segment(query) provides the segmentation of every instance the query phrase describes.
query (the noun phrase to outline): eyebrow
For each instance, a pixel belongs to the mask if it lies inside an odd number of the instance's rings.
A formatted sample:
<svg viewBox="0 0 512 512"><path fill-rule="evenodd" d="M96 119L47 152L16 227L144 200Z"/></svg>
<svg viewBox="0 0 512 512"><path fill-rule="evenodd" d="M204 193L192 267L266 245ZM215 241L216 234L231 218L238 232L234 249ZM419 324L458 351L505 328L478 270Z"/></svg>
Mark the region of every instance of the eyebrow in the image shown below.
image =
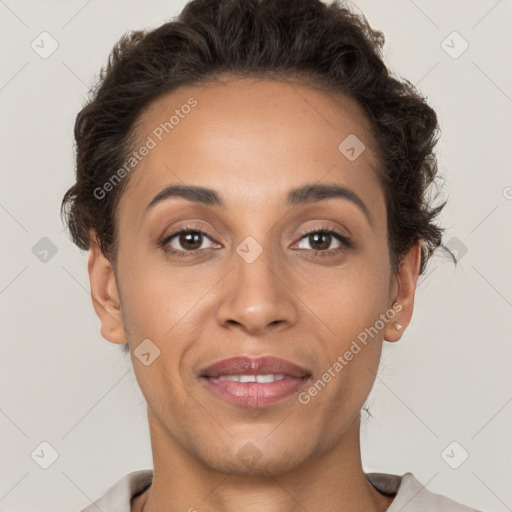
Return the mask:
<svg viewBox="0 0 512 512"><path fill-rule="evenodd" d="M373 225L372 218L367 206L357 194L348 188L335 184L309 184L290 190L287 197L287 204L293 206L312 203L328 199L336 198L349 201L359 208L365 216L370 224ZM170 185L159 192L150 202L146 207L142 215L144 215L157 204L170 198L183 198L189 201L213 207L226 208L226 204L219 193L212 189L201 186L185 185Z"/></svg>

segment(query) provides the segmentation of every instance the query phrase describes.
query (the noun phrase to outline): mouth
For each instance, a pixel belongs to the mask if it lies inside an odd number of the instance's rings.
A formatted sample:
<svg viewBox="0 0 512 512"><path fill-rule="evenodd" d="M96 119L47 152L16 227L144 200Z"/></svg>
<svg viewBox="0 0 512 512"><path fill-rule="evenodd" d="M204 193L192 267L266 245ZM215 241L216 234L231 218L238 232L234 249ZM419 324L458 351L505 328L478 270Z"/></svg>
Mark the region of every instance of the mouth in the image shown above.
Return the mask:
<svg viewBox="0 0 512 512"><path fill-rule="evenodd" d="M266 356L257 358L242 356L238 356L220 361L209 366L200 372L200 380L206 385L207 389L222 399L236 405L252 408L266 407L281 401L298 392L312 376L310 371L286 360L271 356Z"/></svg>

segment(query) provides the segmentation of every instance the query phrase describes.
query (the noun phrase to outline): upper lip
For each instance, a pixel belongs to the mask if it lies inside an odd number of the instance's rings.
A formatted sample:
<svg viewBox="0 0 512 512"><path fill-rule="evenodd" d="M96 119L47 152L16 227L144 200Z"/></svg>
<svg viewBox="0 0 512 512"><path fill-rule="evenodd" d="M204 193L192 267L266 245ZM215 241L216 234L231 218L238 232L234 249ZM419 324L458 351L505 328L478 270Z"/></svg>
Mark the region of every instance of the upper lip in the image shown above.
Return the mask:
<svg viewBox="0 0 512 512"><path fill-rule="evenodd" d="M219 361L205 368L200 372L200 376L205 377L217 377L223 375L255 375L278 374L297 378L308 377L312 374L308 370L286 360L272 356L253 357L243 356L237 356Z"/></svg>

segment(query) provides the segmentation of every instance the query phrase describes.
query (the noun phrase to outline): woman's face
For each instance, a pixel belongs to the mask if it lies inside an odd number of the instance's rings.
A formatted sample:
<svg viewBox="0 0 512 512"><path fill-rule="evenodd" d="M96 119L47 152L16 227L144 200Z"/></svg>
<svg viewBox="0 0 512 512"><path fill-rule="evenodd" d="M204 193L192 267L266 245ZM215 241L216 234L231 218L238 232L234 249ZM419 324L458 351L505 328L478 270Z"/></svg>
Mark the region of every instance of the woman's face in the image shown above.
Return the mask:
<svg viewBox="0 0 512 512"><path fill-rule="evenodd" d="M115 343L129 343L136 378L147 401L150 427L162 444L182 450L210 468L230 472L285 471L332 449L357 430L360 410L371 389L377 371L383 338L395 342L400 336L393 323L408 324L419 262L419 250L411 251L398 275L392 275L388 251L385 198L377 177L377 161L367 122L356 102L348 97L328 94L303 85L242 79L200 88L184 87L154 102L140 119L137 148L148 145L122 196L118 209L119 247L116 276L95 246L91 250L91 286L104 337ZM170 194L152 203L153 199L169 186L202 187L212 192L187 198ZM276 382L245 382L239 376L259 374L278 374ZM214 369L210 365L235 357L249 358ZM300 368L295 372L265 357L276 357ZM391 309L397 296L403 310ZM314 189L328 185L337 193ZM252 366L252 358L268 364ZM187 228L189 233L168 237Z"/></svg>

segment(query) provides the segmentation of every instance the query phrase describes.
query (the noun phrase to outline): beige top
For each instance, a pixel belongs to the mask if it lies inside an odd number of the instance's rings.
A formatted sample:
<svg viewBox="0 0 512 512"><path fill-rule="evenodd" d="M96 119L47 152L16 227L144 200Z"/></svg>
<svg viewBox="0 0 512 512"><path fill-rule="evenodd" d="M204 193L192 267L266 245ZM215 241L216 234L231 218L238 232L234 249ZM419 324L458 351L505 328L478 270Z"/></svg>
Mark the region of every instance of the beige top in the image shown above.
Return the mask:
<svg viewBox="0 0 512 512"><path fill-rule="evenodd" d="M374 487L381 492L395 497L386 512L480 512L475 509L467 507L448 498L428 491L411 473L407 473L402 476L382 473L367 473L367 478ZM101 497L81 512L126 512L131 512L131 501L133 497L142 493L151 485L154 470L146 469L132 472L124 476Z"/></svg>

